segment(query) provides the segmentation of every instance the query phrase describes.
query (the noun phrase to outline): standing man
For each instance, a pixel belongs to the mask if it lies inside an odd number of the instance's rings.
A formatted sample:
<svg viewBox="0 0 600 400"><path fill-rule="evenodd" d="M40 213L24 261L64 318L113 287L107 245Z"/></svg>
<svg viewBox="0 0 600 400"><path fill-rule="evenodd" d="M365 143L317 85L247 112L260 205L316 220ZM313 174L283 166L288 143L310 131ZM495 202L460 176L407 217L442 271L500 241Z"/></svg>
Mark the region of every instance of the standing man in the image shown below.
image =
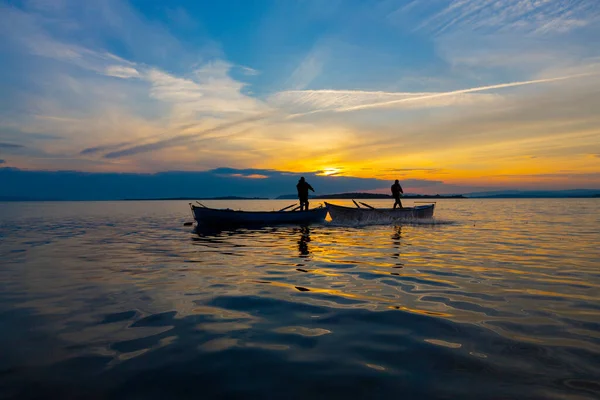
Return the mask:
<svg viewBox="0 0 600 400"><path fill-rule="evenodd" d="M304 177L301 177L297 185L298 196L300 201L300 210L301 212L304 208L308 211L309 204L308 199L308 191L309 189L314 192L314 190L311 185L306 182Z"/></svg>
<svg viewBox="0 0 600 400"><path fill-rule="evenodd" d="M402 204L400 200L401 192L403 195L403 190L398 180L395 180L395 182L391 187L392 194L395 200L393 207L395 209L398 204L399 208L403 208Z"/></svg>

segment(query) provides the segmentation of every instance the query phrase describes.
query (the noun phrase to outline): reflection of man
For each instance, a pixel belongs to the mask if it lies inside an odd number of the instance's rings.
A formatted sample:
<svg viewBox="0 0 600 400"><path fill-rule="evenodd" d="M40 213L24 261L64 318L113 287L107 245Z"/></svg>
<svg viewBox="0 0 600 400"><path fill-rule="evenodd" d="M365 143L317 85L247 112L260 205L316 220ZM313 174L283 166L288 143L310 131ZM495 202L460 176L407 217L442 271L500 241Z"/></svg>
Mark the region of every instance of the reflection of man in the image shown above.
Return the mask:
<svg viewBox="0 0 600 400"><path fill-rule="evenodd" d="M304 257L309 256L310 252L308 248L308 242L310 242L310 231L308 226L306 226L301 228L300 232L302 233L298 242L298 247L300 255L300 257Z"/></svg>
<svg viewBox="0 0 600 400"><path fill-rule="evenodd" d="M297 185L298 196L300 201L300 211L302 211L305 207L305 210L308 210L309 206L308 197L308 191L309 189L314 192L314 190L311 185L306 182L304 177L301 177Z"/></svg>
<svg viewBox="0 0 600 400"><path fill-rule="evenodd" d="M398 204L399 208L403 208L400 198L401 193L403 193L403 190L398 180L395 180L395 182L391 187L392 194L395 200L395 202L393 208L395 209Z"/></svg>

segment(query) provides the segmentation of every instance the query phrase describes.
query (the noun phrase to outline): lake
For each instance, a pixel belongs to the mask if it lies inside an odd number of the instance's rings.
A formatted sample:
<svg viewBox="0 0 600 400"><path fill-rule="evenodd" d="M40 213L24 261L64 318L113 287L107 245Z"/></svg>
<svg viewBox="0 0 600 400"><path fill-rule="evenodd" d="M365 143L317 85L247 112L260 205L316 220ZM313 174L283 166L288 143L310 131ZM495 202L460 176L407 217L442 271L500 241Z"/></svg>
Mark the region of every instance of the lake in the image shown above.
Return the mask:
<svg viewBox="0 0 600 400"><path fill-rule="evenodd" d="M291 226L196 232L182 224L192 220L187 201L0 203L0 398L188 399L199 398L562 399L598 399L600 395L600 199L438 199L434 220L402 225L338 225L328 222L307 227ZM205 201L206 206L269 210L279 209L294 201ZM376 206L391 206L390 200L366 200Z"/></svg>

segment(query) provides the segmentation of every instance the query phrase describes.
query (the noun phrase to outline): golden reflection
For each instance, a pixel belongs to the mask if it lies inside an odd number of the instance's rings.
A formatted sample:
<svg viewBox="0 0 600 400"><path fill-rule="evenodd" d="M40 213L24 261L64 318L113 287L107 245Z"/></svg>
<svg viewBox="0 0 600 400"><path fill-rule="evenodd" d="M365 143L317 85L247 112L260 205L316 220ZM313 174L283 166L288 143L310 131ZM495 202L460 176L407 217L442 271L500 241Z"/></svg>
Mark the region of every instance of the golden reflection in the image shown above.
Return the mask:
<svg viewBox="0 0 600 400"><path fill-rule="evenodd" d="M463 346L459 343L455 343L442 340L438 339L424 339L425 342L440 346L457 349L455 348L460 348Z"/></svg>
<svg viewBox="0 0 600 400"><path fill-rule="evenodd" d="M281 327L273 330L278 333L290 334L294 334L307 337L315 337L325 335L331 333L331 331L326 329L320 328L309 328L301 326L288 326L284 327Z"/></svg>
<svg viewBox="0 0 600 400"><path fill-rule="evenodd" d="M598 297L591 296L581 295L570 293L567 295L563 293L553 292L541 290L533 289L505 289L506 292L512 292L525 293L533 295L548 297L565 298L582 300L591 301L597 301Z"/></svg>

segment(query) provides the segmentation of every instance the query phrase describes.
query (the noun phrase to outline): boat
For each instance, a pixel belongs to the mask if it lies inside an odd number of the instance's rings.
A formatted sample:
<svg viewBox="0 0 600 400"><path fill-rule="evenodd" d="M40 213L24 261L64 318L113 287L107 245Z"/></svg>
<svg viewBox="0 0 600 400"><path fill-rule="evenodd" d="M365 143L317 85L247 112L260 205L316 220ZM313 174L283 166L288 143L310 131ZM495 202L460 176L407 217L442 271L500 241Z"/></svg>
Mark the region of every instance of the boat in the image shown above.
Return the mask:
<svg viewBox="0 0 600 400"><path fill-rule="evenodd" d="M247 211L228 209L216 209L207 207L198 202L199 206L189 203L195 220L200 225L222 226L223 225L263 225L286 224L306 224L324 222L328 211L326 207L321 206L308 210L298 211L299 206L291 210L285 210L295 205L293 205L277 211Z"/></svg>
<svg viewBox="0 0 600 400"><path fill-rule="evenodd" d="M356 208L337 205L325 202L325 205L333 222L347 221L360 222L379 222L405 220L432 218L434 213L435 203L425 205L421 205L413 207L393 208L384 208L380 209L361 202L364 207L363 209L354 201Z"/></svg>

